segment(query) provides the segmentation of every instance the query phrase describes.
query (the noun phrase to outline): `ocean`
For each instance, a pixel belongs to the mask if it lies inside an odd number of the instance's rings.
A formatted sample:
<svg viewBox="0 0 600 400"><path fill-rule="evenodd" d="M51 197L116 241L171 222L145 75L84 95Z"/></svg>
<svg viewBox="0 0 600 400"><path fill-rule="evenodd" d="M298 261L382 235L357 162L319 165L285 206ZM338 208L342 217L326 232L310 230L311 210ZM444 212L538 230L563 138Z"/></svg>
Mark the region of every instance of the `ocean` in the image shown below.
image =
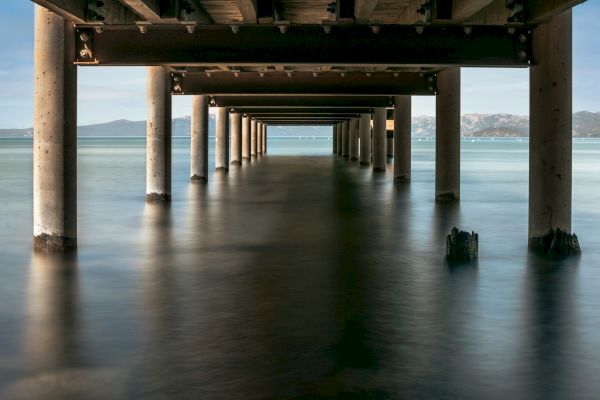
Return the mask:
<svg viewBox="0 0 600 400"><path fill-rule="evenodd" d="M600 386L600 140L576 140L573 155L573 230L580 238L582 257L552 262L527 253L528 142L520 139L468 139L461 142L461 203L456 205L434 203L434 140L413 140L413 181L409 184L394 184L391 160L386 174L373 174L370 169L333 156L329 138L271 138L268 155L227 173L212 172L208 184L189 184L189 138L174 138L172 203L168 206L145 203L145 142L143 138L81 138L78 153L78 252L67 256L46 256L32 253L32 139L0 139L0 399L318 399L598 399ZM445 237L453 226L480 233L479 261L471 265L449 266L444 259Z"/></svg>

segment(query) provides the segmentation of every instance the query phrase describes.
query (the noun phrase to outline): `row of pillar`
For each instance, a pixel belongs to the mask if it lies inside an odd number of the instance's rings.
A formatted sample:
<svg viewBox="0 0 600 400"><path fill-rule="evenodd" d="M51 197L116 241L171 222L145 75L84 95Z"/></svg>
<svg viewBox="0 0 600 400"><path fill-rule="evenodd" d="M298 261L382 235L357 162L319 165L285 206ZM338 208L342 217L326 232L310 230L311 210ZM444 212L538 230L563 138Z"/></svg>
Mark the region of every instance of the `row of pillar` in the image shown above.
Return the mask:
<svg viewBox="0 0 600 400"><path fill-rule="evenodd" d="M34 248L44 251L61 251L77 246L77 92L77 71L70 58L75 49L73 24L39 5L36 9L35 38L33 212ZM535 27L533 45L534 61L530 70L529 246L535 247L555 229L571 232L572 129L572 14L570 10L552 18L551 22ZM436 160L436 199L457 201L460 197L460 68L451 68L438 73ZM147 141L147 195L150 200L169 200L171 192L171 103L166 69L152 66L149 70ZM374 170L386 170L386 110L378 107L373 114L373 131L371 135L371 114L335 125L334 148L336 153L354 160L358 157L362 164L372 164ZM266 152L266 125L239 115L232 115L231 162L238 163ZM208 173L208 102L206 97L196 95L193 100L191 180L196 181L206 180ZM399 180L410 181L410 97L396 97L394 120L394 176ZM216 168L229 169L229 120L228 109L217 109Z"/></svg>
<svg viewBox="0 0 600 400"><path fill-rule="evenodd" d="M374 109L372 114L362 114L358 117L337 123L333 127L333 152L352 161L359 161L363 165L372 165L374 171L385 171L387 158L390 151L388 143L386 128L386 109L382 107ZM396 106L394 120L394 135L396 154L395 153L394 175L397 180L410 181L410 168L411 100L411 96L395 96Z"/></svg>
<svg viewBox="0 0 600 400"><path fill-rule="evenodd" d="M168 71L162 67L148 67L148 76L147 161L147 175L146 196L148 201L169 201L171 196L171 97L168 87ZM267 130L266 125L239 113L230 113L226 107L216 107L215 153L215 170L228 171L230 164L240 166L243 161L266 153L266 142ZM209 172L208 160L209 116L208 96L198 95L192 99L190 179L193 183L207 181Z"/></svg>

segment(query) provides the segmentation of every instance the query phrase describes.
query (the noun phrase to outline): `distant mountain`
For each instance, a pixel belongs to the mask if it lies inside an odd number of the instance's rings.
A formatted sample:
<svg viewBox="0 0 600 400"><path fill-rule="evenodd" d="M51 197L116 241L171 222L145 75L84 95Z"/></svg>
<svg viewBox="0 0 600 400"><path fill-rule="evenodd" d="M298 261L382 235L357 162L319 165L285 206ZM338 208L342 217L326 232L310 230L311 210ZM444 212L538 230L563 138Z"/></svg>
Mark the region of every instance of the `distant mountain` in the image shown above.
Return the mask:
<svg viewBox="0 0 600 400"><path fill-rule="evenodd" d="M527 137L529 129L529 117L509 114L464 114L461 120L461 134L465 137ZM98 136L145 136L146 121L131 121L122 119L105 123L82 126L78 126L78 135L83 137ZM595 113L586 111L573 113L573 136L578 137L600 137L600 112ZM331 136L331 128L324 126L306 127L284 126L278 127L274 126L269 128L270 134L276 136ZM435 137L435 117L429 116L414 116L412 120L412 135L416 137ZM189 136L191 117L173 118L173 136ZM31 128L27 129L0 129L0 137L31 137L33 132ZM215 126L215 117L211 114L209 120L209 132L214 136Z"/></svg>
<svg viewBox="0 0 600 400"><path fill-rule="evenodd" d="M529 117L509 114L464 114L461 119L461 135L464 137L527 137L529 134ZM573 135L576 137L600 137L600 112L594 113L586 111L573 113ZM412 132L413 136L422 137L435 137L435 117L429 116L417 116L412 118Z"/></svg>

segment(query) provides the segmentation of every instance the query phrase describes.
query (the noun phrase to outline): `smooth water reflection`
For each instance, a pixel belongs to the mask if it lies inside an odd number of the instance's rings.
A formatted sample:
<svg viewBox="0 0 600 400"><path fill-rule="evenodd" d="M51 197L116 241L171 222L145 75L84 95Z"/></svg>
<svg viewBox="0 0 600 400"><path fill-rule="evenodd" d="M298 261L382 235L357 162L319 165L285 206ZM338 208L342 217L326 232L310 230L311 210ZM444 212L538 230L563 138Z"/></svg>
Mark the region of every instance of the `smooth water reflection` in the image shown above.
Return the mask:
<svg viewBox="0 0 600 400"><path fill-rule="evenodd" d="M553 263L526 254L526 205L523 201L522 169L504 173L498 184L486 183L492 173L467 167L463 176L463 200L460 205L433 202L431 153L417 147L414 178L410 185L394 185L388 177L332 157L269 156L228 174L213 173L208 184L188 184L186 159L174 159L174 201L170 206L143 203L143 197L127 192L137 173L103 181L112 193L99 197L100 191L83 183L80 194L85 216L79 220L84 239L77 255L47 256L14 250L30 246L29 240L0 229L7 250L1 263L0 348L0 399L262 399L365 398L388 399L594 399L600 391L600 314L597 229L593 223L576 222L576 229L585 245L582 258ZM455 224L481 234L481 257L477 265L449 266L443 261L444 237ZM103 163L113 162L93 152L79 161L99 175ZM594 220L576 209L575 221ZM113 192L119 192L120 207L111 207ZM11 226L26 226L4 216ZM467 147L466 165L471 165Z"/></svg>

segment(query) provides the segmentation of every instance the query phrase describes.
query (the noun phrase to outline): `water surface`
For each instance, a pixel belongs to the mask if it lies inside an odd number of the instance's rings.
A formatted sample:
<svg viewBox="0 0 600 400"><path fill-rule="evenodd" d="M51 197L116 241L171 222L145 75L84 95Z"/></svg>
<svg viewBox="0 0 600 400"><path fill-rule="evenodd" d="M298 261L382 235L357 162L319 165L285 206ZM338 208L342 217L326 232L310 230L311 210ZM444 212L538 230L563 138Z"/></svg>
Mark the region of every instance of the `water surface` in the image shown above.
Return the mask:
<svg viewBox="0 0 600 400"><path fill-rule="evenodd" d="M0 211L0 399L271 399L347 398L404 399L597 399L600 392L600 227L600 141L577 142L574 146L573 230L579 235L584 254L580 259L549 263L527 254L528 144L512 140L462 142L462 202L457 206L434 203L434 141L413 141L413 182L409 185L393 184L390 164L386 175L331 156L329 139L269 139L269 156L226 174L213 172L207 185L189 183L189 138L174 139L172 204L167 206L145 204L145 156L143 139L81 139L79 145L79 251L71 256L44 256L31 253L32 198L32 142L27 139L0 139L0 185L4 197ZM443 260L444 238L453 225L480 233L480 261L473 266L449 267Z"/></svg>

